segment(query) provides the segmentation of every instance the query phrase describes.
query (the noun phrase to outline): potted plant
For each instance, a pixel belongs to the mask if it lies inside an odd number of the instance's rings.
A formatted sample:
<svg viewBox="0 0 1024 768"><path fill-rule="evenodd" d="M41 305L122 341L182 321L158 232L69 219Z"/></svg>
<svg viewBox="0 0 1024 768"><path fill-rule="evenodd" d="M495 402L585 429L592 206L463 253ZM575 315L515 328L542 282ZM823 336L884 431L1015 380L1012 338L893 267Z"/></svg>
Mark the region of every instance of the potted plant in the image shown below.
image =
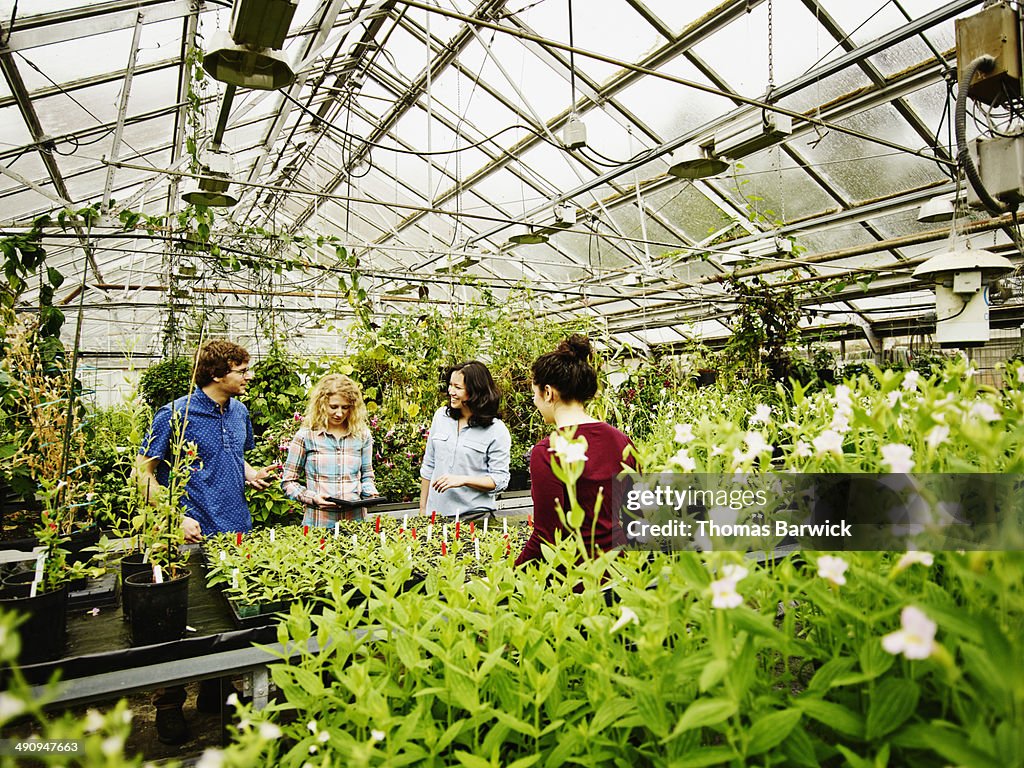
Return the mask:
<svg viewBox="0 0 1024 768"><path fill-rule="evenodd" d="M143 552L143 560L149 567L126 577L123 583L123 597L131 623L132 645L145 645L179 639L184 635L187 621L189 570L186 566L187 555L182 549L184 538L182 526L185 510L181 503L191 473L197 466L197 450L194 442L184 440L184 419L173 419L172 424L172 456L166 485L146 488L137 500L133 526L139 549Z"/></svg>

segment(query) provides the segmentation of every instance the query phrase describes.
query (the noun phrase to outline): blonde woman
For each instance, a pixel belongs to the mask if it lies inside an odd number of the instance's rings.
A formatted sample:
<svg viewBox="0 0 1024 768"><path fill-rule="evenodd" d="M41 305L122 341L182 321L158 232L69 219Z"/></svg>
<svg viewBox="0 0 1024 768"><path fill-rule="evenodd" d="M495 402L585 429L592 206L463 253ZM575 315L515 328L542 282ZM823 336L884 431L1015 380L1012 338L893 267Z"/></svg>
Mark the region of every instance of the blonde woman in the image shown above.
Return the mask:
<svg viewBox="0 0 1024 768"><path fill-rule="evenodd" d="M347 516L330 498L353 501L378 495L372 465L373 443L368 426L366 410L359 385L346 375L330 374L321 379L312 390L303 424L291 441L282 473L283 490L288 497L300 501L304 506L303 525L326 527ZM357 520L362 518L364 510L358 507L351 511Z"/></svg>

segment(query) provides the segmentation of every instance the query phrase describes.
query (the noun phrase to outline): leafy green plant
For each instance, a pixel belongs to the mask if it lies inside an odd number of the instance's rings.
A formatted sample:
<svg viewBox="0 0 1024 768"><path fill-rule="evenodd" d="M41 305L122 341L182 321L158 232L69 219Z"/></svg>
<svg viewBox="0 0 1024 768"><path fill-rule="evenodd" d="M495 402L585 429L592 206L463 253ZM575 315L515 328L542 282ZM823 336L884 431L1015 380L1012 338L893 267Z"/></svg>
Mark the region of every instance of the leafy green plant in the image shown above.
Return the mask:
<svg viewBox="0 0 1024 768"><path fill-rule="evenodd" d="M291 417L294 413L303 411L308 394L302 380L300 366L297 360L280 346L274 345L266 355L252 366L253 377L248 386L245 399L255 431L258 435L269 427Z"/></svg>
<svg viewBox="0 0 1024 768"><path fill-rule="evenodd" d="M167 359L148 367L141 375L139 385L143 399L147 405L154 410L190 392L192 388L192 362L190 358L181 356Z"/></svg>

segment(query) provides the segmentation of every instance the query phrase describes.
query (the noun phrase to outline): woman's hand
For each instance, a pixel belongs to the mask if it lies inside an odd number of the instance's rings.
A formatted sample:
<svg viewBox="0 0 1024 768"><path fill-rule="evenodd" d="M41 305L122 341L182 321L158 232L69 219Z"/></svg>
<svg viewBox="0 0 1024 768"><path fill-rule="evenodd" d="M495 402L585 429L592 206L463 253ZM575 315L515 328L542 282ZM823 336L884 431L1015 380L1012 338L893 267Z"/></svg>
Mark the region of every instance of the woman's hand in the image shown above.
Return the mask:
<svg viewBox="0 0 1024 768"><path fill-rule="evenodd" d="M467 476L444 474L433 480L432 487L439 492L443 492L449 489L467 485Z"/></svg>

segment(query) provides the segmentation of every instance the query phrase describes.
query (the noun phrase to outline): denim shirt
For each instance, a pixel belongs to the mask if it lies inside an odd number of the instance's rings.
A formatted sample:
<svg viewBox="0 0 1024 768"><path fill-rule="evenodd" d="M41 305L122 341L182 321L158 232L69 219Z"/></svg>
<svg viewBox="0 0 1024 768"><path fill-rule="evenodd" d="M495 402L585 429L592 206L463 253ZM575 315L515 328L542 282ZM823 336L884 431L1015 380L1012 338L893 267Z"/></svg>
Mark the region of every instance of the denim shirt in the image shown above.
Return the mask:
<svg viewBox="0 0 1024 768"><path fill-rule="evenodd" d="M496 483L493 491L484 491L465 486L450 489L442 493L430 488L426 506L427 515L436 510L439 515L448 516L480 509L496 510L496 494L508 486L511 442L510 433L502 421L495 419L489 427L469 427L459 430L458 421L446 415L446 407L442 406L434 415L420 472L421 478L431 480L444 474L488 476Z"/></svg>
<svg viewBox="0 0 1024 768"><path fill-rule="evenodd" d="M191 395L182 397L158 409L140 454L161 460L156 468L157 482L167 485L170 464L173 460L176 423L180 418L185 420L184 440L196 442L198 458L191 471L182 503L188 516L199 522L203 536L224 532L248 532L251 528L251 517L245 498L244 451L254 448L253 430L246 406L236 399L231 398L223 409L197 386Z"/></svg>

